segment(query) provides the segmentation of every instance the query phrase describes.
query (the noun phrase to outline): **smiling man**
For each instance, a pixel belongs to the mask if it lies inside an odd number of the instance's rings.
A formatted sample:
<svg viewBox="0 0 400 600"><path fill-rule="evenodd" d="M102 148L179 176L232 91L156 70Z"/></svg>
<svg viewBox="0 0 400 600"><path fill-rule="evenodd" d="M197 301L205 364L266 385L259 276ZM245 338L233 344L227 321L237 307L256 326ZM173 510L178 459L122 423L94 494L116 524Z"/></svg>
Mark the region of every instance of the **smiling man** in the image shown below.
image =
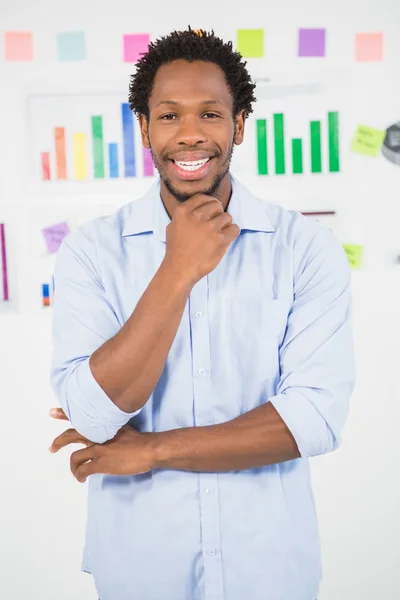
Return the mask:
<svg viewBox="0 0 400 600"><path fill-rule="evenodd" d="M82 569L92 574L101 600L316 600L321 576L318 527L310 481L309 458L337 449L354 383L352 332L350 321L350 270L343 248L328 230L296 213L257 198L229 173L233 148L243 141L246 119L252 111L255 87L240 55L212 32L189 30L158 38L140 60L130 85L130 103L140 122L143 144L150 149L160 177L147 193L110 216L93 220L65 238L56 260L51 382L62 408L50 411L53 417L69 420L72 426L52 442L53 453L74 442L85 445L71 454L71 471L78 481L89 483L88 522Z"/></svg>

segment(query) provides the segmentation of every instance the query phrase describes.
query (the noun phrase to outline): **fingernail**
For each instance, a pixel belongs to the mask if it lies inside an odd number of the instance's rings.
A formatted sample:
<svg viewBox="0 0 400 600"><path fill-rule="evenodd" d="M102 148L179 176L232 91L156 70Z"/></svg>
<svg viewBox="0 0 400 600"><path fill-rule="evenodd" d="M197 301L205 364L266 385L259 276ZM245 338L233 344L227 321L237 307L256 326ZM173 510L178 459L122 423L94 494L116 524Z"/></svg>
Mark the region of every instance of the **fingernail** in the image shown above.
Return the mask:
<svg viewBox="0 0 400 600"><path fill-rule="evenodd" d="M49 448L50 453L51 452L53 452L53 449L51 445Z"/></svg>
<svg viewBox="0 0 400 600"><path fill-rule="evenodd" d="M49 415L57 415L58 413L57 414L57 409L50 409L49 413L51 414Z"/></svg>

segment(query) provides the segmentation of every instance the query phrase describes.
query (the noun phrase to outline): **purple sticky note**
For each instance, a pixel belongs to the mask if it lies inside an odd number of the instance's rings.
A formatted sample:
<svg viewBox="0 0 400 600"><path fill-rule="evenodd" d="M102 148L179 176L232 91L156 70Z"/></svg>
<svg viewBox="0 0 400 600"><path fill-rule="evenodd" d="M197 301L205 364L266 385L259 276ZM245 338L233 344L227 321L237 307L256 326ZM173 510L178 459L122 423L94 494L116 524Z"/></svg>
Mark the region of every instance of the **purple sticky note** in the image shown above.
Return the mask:
<svg viewBox="0 0 400 600"><path fill-rule="evenodd" d="M137 62L141 58L141 54L147 52L149 41L150 43L150 38L149 34L125 34L123 40L123 46L124 62Z"/></svg>
<svg viewBox="0 0 400 600"><path fill-rule="evenodd" d="M61 244L64 238L68 235L70 231L67 223L60 223L49 227L42 230L46 243L48 251L51 253L55 253L58 251Z"/></svg>
<svg viewBox="0 0 400 600"><path fill-rule="evenodd" d="M299 29L299 34L298 55L301 57L321 57L325 56L326 29Z"/></svg>

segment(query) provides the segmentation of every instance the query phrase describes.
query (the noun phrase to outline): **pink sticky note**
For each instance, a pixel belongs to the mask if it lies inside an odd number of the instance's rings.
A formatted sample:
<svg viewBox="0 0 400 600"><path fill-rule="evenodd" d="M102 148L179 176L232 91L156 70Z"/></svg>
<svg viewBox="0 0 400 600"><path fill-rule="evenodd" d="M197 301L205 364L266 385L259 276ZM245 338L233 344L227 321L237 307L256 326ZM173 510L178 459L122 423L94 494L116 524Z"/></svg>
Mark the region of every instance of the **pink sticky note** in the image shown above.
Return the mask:
<svg viewBox="0 0 400 600"><path fill-rule="evenodd" d="M374 33L357 33L355 37L355 58L357 62L383 61L383 32L376 32Z"/></svg>
<svg viewBox="0 0 400 600"><path fill-rule="evenodd" d="M33 61L33 36L31 32L14 32L5 32L4 36L5 58L6 61Z"/></svg>
<svg viewBox="0 0 400 600"><path fill-rule="evenodd" d="M141 58L141 54L147 52L149 41L150 43L150 38L149 34L125 34L123 40L124 62L137 62Z"/></svg>
<svg viewBox="0 0 400 600"><path fill-rule="evenodd" d="M67 223L60 223L49 227L42 230L46 243L48 251L51 253L55 253L58 251L61 244L64 238L68 235L70 231Z"/></svg>

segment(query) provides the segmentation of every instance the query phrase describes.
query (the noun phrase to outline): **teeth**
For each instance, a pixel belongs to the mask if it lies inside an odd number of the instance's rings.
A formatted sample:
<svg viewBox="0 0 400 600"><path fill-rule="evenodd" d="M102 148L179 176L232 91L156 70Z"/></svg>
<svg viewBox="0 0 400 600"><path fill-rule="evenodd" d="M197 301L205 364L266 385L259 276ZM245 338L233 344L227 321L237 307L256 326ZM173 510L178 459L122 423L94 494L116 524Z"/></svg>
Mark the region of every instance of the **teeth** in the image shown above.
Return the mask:
<svg viewBox="0 0 400 600"><path fill-rule="evenodd" d="M177 164L179 168L180 168L187 171L194 171L198 169L208 162L211 158L206 158L206 159L195 161L191 161L181 162L175 161L175 164Z"/></svg>

